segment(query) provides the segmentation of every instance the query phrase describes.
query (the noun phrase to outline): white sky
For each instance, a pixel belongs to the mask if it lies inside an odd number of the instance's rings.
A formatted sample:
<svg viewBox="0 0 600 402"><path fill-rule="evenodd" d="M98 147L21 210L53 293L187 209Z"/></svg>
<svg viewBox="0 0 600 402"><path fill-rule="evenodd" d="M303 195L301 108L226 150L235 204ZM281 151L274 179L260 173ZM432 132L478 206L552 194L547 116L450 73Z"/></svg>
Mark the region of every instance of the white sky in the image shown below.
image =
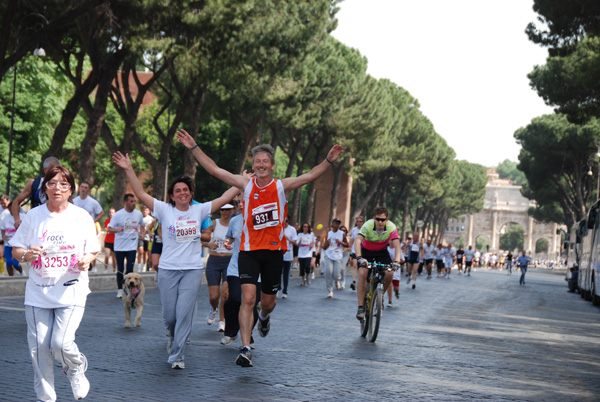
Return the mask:
<svg viewBox="0 0 600 402"><path fill-rule="evenodd" d="M368 60L368 73L376 78L387 78L406 89L419 101L421 110L434 124L436 132L444 138L457 154L457 158L488 166L494 166L506 159L517 161L520 147L516 144L513 135L516 130L528 124L534 117L554 113L530 87L527 75L535 65L545 64L547 50L529 41L524 31L529 22L537 22L532 0L382 0L344 0L337 16L339 24L332 36L349 46L358 49Z"/></svg>

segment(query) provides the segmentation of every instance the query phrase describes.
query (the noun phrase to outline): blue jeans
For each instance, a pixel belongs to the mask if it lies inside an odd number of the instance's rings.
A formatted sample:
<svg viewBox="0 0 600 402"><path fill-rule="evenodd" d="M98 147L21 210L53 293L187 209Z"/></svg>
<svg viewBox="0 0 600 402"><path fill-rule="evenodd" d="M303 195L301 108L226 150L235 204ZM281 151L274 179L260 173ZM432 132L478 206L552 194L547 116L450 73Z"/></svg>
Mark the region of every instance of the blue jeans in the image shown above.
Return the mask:
<svg viewBox="0 0 600 402"><path fill-rule="evenodd" d="M225 336L233 337L238 335L239 329L239 312L242 298L241 283L239 277L235 276L227 276L227 281L229 289L229 297L224 304L224 310L226 327L224 333ZM254 326L258 318L258 313L257 306L260 301L261 291L260 286L257 287L256 303L254 309Z"/></svg>
<svg viewBox="0 0 600 402"><path fill-rule="evenodd" d="M289 281L291 266L292 261L285 261L284 259L283 263L282 280L283 284L283 288L282 292L287 295L287 290Z"/></svg>
<svg viewBox="0 0 600 402"><path fill-rule="evenodd" d="M510 274L512 271L512 261L508 260L510 261L507 261L507 268L509 271Z"/></svg>
<svg viewBox="0 0 600 402"><path fill-rule="evenodd" d="M121 289L122 287L124 276L129 273L133 272L133 269L136 257L136 249L131 251L115 251L115 255L117 264L117 272L116 276L117 284L117 289ZM126 258L127 262L126 268L124 274L124 264Z"/></svg>
<svg viewBox="0 0 600 402"><path fill-rule="evenodd" d="M520 284L524 284L525 282L525 276L527 271L527 267L521 267L521 271L522 273L520 279Z"/></svg>

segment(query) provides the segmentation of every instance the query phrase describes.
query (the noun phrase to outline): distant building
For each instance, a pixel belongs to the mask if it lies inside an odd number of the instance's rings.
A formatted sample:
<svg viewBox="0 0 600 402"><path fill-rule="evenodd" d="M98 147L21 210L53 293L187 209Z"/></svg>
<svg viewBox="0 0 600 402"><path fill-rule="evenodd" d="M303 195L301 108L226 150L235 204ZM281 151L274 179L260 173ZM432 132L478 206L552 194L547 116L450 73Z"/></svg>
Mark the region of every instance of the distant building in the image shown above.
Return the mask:
<svg viewBox="0 0 600 402"><path fill-rule="evenodd" d="M520 224L524 230L524 249L528 252L535 253L536 243L541 239L546 239L548 243L548 258L556 258L560 251L560 235L557 235L558 224L545 224L535 221L528 213L529 208L536 205L521 194L521 186L513 185L510 180L500 179L498 174L493 168L488 170L488 182L486 186L486 191L483 210L476 214L467 215L454 219L449 219L444 236L445 241L454 244L463 236L465 246L471 245L475 248L478 237L486 237L489 245L489 252L500 252L500 237L512 224Z"/></svg>

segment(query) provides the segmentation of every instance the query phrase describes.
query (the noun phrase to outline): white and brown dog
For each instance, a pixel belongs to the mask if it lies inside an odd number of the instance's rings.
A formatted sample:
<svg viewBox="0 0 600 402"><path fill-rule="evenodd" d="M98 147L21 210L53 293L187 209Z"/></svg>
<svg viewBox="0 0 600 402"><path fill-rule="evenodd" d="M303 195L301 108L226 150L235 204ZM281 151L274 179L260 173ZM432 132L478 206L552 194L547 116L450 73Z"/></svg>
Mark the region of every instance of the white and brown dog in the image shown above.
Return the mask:
<svg viewBox="0 0 600 402"><path fill-rule="evenodd" d="M137 309L137 314L134 320L134 327L140 326L140 322L143 310L145 289L141 277L138 273L130 273L125 276L122 289L123 293L122 298L124 304L125 320L125 328L131 328L131 309Z"/></svg>

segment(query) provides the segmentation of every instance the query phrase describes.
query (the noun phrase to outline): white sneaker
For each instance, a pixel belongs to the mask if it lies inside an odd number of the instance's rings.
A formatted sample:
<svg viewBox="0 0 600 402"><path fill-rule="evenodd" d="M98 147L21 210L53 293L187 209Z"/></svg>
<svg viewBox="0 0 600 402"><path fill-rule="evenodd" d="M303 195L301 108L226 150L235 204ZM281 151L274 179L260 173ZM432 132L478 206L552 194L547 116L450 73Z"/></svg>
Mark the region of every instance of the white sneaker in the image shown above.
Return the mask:
<svg viewBox="0 0 600 402"><path fill-rule="evenodd" d="M311 279L315 279L315 275L314 272L312 272L311 277Z"/></svg>
<svg viewBox="0 0 600 402"><path fill-rule="evenodd" d="M218 309L214 309L214 311L211 306L209 313L207 317L207 323L208 325L212 325L214 322L217 312Z"/></svg>
<svg viewBox="0 0 600 402"><path fill-rule="evenodd" d="M225 336L221 339L220 343L227 346L231 344L237 337L238 336L228 337L230 336Z"/></svg>
<svg viewBox="0 0 600 402"><path fill-rule="evenodd" d="M90 384L85 375L82 373L69 380L70 381L74 397L76 400L80 400L86 397L90 389Z"/></svg>
<svg viewBox="0 0 600 402"><path fill-rule="evenodd" d="M411 277L408 278L406 283L409 284L410 284L411 280Z"/></svg>
<svg viewBox="0 0 600 402"><path fill-rule="evenodd" d="M172 363L171 368L174 369L185 369L185 363L183 361L180 361Z"/></svg>
<svg viewBox="0 0 600 402"><path fill-rule="evenodd" d="M70 382L73 394L76 400L80 400L86 397L89 392L90 388L90 384L84 373L87 369L87 359L82 355L84 360L83 367L80 366L80 368L69 373L63 371L67 376Z"/></svg>
<svg viewBox="0 0 600 402"><path fill-rule="evenodd" d="M333 298L333 291L329 291L328 298Z"/></svg>
<svg viewBox="0 0 600 402"><path fill-rule="evenodd" d="M282 297L283 299L287 299L288 296L287 293L283 293Z"/></svg>
<svg viewBox="0 0 600 402"><path fill-rule="evenodd" d="M116 297L118 298L122 298L122 289L119 289L117 292Z"/></svg>
<svg viewBox="0 0 600 402"><path fill-rule="evenodd" d="M218 332L224 332L225 330L225 322L223 321L219 321L219 327Z"/></svg>

